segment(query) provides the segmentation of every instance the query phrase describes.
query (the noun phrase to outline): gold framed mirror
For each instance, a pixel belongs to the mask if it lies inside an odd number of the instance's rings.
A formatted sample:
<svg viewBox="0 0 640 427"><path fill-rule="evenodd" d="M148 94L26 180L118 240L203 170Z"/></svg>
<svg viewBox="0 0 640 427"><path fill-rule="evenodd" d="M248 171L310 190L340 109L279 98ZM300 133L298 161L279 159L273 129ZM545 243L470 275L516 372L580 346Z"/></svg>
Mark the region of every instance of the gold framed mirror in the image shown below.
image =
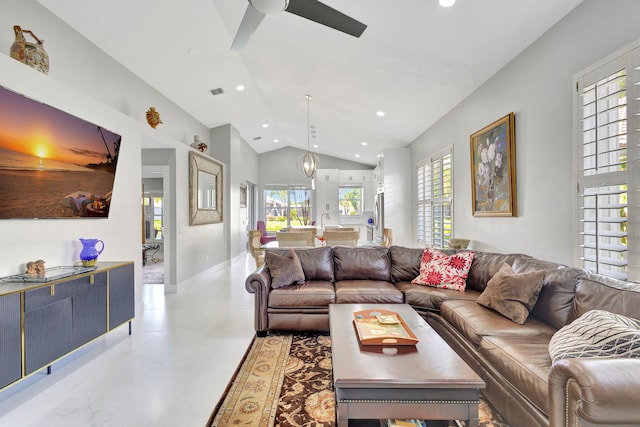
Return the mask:
<svg viewBox="0 0 640 427"><path fill-rule="evenodd" d="M223 165L220 163L210 158L192 151L189 151L189 191L190 225L210 224L223 222Z"/></svg>

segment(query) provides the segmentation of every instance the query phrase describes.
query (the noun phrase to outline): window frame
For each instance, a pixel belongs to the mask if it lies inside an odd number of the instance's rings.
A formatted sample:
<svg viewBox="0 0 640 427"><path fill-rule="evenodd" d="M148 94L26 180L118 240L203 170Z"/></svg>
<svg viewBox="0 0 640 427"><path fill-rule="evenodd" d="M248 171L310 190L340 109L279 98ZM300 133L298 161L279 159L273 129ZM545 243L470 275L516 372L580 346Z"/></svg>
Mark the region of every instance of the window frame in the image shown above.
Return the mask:
<svg viewBox="0 0 640 427"><path fill-rule="evenodd" d="M264 204L263 212L265 224L267 231L278 231L274 229L270 230L268 218L267 209L276 208L275 206L267 206L267 193L273 191L286 191L286 204L279 208L286 209L286 215L276 215L278 216L286 216L286 224L281 227L289 227L297 225L310 225L313 220L313 197L312 190L309 186L289 184L291 185L281 185L274 184L270 185L265 185L263 190ZM308 199L307 197L308 204L305 206L296 206L291 204L292 202L291 193L300 190L307 191ZM296 210L301 209L307 209L307 224L292 224L291 215L292 208Z"/></svg>
<svg viewBox="0 0 640 427"><path fill-rule="evenodd" d="M356 218L364 216L364 190L363 185L343 184L345 185L339 185L338 190L338 209L339 217L344 218ZM359 203L359 208L357 213L353 215L343 214L342 204L343 200L356 200L354 199L342 199L340 196L342 189L360 189L360 198L358 199Z"/></svg>
<svg viewBox="0 0 640 427"><path fill-rule="evenodd" d="M574 174L576 181L574 224L574 264L603 275L623 280L640 281L640 223L633 219L640 215L640 148L638 142L640 138L640 120L638 116L640 109L640 84L640 43L636 42L590 67L574 77ZM608 156L608 160L623 146L627 153L607 165L610 170L603 172L597 170L598 162L591 166L591 173L587 174L582 171L587 168L583 149L584 145L583 118L583 90L622 70L626 73L624 86L626 102L623 115L619 110L612 121L610 113L605 124L616 124L619 129L624 129L624 143L619 141L615 151L608 147L601 151L598 147L600 141L607 141L615 137L622 142L622 133L600 138L595 130L595 156L600 155ZM600 129L602 123L598 114L608 114L596 108L593 129ZM610 224L614 221L621 226L613 233ZM612 96L608 94L595 99L594 103ZM619 254L619 258L607 257L609 253ZM619 218L611 218L613 212L617 212ZM603 111L613 111L608 105ZM626 251L619 248L626 245ZM593 197L594 192L600 195Z"/></svg>

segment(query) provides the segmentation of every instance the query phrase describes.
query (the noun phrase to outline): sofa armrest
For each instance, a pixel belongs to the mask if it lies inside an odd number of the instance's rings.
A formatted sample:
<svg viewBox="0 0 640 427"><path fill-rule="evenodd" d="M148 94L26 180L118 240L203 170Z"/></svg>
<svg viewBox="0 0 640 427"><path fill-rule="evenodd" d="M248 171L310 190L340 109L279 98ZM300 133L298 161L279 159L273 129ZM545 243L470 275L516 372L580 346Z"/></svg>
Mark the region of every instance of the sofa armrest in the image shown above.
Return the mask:
<svg viewBox="0 0 640 427"><path fill-rule="evenodd" d="M248 292L255 294L254 303L254 324L256 332L258 333L267 331L268 323L267 313L268 297L271 285L271 278L269 270L264 264L247 277L245 281L245 287Z"/></svg>
<svg viewBox="0 0 640 427"><path fill-rule="evenodd" d="M550 427L585 425L638 425L640 419L640 359L575 358L561 360L553 364L549 375Z"/></svg>

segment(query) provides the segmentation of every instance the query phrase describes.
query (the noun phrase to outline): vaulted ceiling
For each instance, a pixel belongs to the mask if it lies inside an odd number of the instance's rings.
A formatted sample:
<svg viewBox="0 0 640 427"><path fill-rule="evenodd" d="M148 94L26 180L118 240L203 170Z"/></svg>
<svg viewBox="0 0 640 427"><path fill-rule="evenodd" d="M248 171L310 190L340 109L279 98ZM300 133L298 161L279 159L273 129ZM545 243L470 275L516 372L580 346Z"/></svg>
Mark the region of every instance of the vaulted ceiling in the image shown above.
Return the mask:
<svg viewBox="0 0 640 427"><path fill-rule="evenodd" d="M324 0L326 4L366 24L367 28L358 39L290 13L282 12L266 16L244 48L238 52L230 49L248 4L246 0L182 0L178 1L120 0L87 3L80 0L37 0L109 55L210 128L231 123L258 153L289 146L306 149L308 141L318 147L311 149L323 154L372 165L382 148L406 146L579 4L582 0L459 0L450 8L439 7L438 0ZM312 95L309 112L313 135L307 129L307 94ZM225 92L215 97L210 91L219 87ZM244 91L235 90L238 85L244 85Z"/></svg>

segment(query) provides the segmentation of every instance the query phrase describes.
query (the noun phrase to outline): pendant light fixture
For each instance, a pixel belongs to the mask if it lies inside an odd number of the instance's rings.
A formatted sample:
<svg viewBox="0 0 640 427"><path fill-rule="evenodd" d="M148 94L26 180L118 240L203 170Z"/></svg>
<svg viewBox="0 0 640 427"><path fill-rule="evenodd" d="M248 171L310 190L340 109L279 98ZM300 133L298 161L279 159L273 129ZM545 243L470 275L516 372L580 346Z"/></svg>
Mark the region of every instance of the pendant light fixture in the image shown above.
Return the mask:
<svg viewBox="0 0 640 427"><path fill-rule="evenodd" d="M301 155L298 159L298 167L304 176L311 178L311 188L315 190L315 177L319 162L318 156L310 151L310 100L313 98L309 95L306 95L307 101L307 152Z"/></svg>

